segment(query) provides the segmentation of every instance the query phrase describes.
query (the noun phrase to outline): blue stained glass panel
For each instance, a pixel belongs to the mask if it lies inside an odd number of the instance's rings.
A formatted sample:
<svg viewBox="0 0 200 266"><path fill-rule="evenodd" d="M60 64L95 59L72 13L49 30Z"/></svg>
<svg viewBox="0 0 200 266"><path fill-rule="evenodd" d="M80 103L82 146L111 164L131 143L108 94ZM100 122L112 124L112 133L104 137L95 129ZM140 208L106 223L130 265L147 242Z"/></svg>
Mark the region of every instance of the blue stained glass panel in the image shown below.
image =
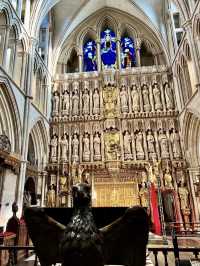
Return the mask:
<svg viewBox="0 0 200 266"><path fill-rule="evenodd" d="M129 37L125 37L121 38L121 60L122 68L131 67L136 66L136 59L135 48L133 40Z"/></svg>
<svg viewBox="0 0 200 266"><path fill-rule="evenodd" d="M95 71L97 70L96 55L96 44L94 40L88 40L90 41L86 42L83 48L84 58L84 71L88 72L91 71Z"/></svg>
<svg viewBox="0 0 200 266"><path fill-rule="evenodd" d="M101 56L102 62L105 68L115 68L116 60L116 39L115 34L112 30L108 29L107 29L102 32L101 33Z"/></svg>

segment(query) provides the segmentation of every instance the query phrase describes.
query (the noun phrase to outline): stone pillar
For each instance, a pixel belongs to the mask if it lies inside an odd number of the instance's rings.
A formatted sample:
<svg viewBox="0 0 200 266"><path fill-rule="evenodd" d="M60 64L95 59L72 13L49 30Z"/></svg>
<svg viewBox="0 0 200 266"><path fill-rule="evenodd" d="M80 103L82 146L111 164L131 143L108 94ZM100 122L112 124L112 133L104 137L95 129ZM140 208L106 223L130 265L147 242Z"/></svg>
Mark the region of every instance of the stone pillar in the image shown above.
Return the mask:
<svg viewBox="0 0 200 266"><path fill-rule="evenodd" d="M23 0L18 0L17 4L18 2L17 9L17 13L19 18L21 18L22 8L22 6Z"/></svg>
<svg viewBox="0 0 200 266"><path fill-rule="evenodd" d="M200 75L199 70L200 66L198 60L198 56L196 48L196 45L194 41L192 30L192 25L191 21L186 21L183 26L185 28L188 38L187 38L188 40L191 53L191 58L193 62L194 68L194 74L196 78L196 82L197 84L200 83Z"/></svg>
<svg viewBox="0 0 200 266"><path fill-rule="evenodd" d="M12 73L13 79L15 77L14 74L16 70L17 67L19 67L17 64L18 53L19 45L21 44L21 40L17 39L15 43L15 50L13 64L13 68Z"/></svg>
<svg viewBox="0 0 200 266"><path fill-rule="evenodd" d="M168 141L169 153L170 159L173 160L173 154L172 147L171 143L170 138L169 130L166 130L166 136Z"/></svg>
<svg viewBox="0 0 200 266"><path fill-rule="evenodd" d="M198 204L197 199L195 193L193 178L194 178L194 173L192 172L194 172L192 168L190 168L188 169L189 175L189 182L190 186L191 198L192 202L190 203L194 206L191 206L191 209L195 209L193 210L194 212L194 214L195 218L194 216L195 221L192 222L199 222L199 217Z"/></svg>
<svg viewBox="0 0 200 266"><path fill-rule="evenodd" d="M79 63L79 72L82 72L83 70L83 62L82 58L83 60L83 55L81 54L78 55Z"/></svg>
<svg viewBox="0 0 200 266"><path fill-rule="evenodd" d="M100 39L96 40L97 46L97 70L100 71L101 71L101 49L100 40L98 40Z"/></svg>
<svg viewBox="0 0 200 266"><path fill-rule="evenodd" d="M29 50L27 66L27 74L26 83L25 85L27 97L25 98L24 113L23 122L24 120L24 126L22 135L22 139L24 140L22 144L22 157L19 176L18 186L16 199L19 207L19 212L21 217L21 215L23 199L24 188L26 172L27 160L28 147L29 135L29 131L30 111L31 99L32 99L31 95L32 91L31 92L32 85L31 87L32 82L33 72L34 57L36 41L35 39L31 39L31 44Z"/></svg>
<svg viewBox="0 0 200 266"><path fill-rule="evenodd" d="M160 86L161 98L163 109L163 111L166 111L165 94L162 81L161 80L160 84L159 88Z"/></svg>
<svg viewBox="0 0 200 266"><path fill-rule="evenodd" d="M45 171L43 171L42 174L42 182L41 197L41 207L44 207L45 205L45 195L46 197L45 193L46 181L47 176L47 172Z"/></svg>
<svg viewBox="0 0 200 266"><path fill-rule="evenodd" d="M2 65L4 69L6 68L7 56L7 52L8 46L9 36L11 28L10 24L9 26L6 26L6 31L4 44L3 55Z"/></svg>
<svg viewBox="0 0 200 266"><path fill-rule="evenodd" d="M30 0L26 0L25 12L25 16L24 23L27 30L29 30L29 23L31 14L30 11L31 13L30 7L31 9Z"/></svg>
<svg viewBox="0 0 200 266"><path fill-rule="evenodd" d="M140 38L137 38L135 41L136 56L136 66L139 67L141 66L141 59L140 52L142 41Z"/></svg>
<svg viewBox="0 0 200 266"><path fill-rule="evenodd" d="M28 54L24 52L23 54L22 69L21 76L20 87L23 91L24 89L25 77L26 63L28 58Z"/></svg>
<svg viewBox="0 0 200 266"><path fill-rule="evenodd" d="M117 66L120 71L121 69L121 50L120 39L117 39L116 46L117 44Z"/></svg>

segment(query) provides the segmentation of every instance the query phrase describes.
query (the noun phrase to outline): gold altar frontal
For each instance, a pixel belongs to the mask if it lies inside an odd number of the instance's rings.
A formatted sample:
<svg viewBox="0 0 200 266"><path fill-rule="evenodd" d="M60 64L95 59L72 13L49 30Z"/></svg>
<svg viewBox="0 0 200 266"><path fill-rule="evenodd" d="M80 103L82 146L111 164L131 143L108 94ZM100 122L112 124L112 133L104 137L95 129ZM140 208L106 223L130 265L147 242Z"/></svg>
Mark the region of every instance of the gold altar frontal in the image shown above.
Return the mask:
<svg viewBox="0 0 200 266"><path fill-rule="evenodd" d="M122 178L124 177L114 178L100 178L96 177L98 178L94 178L93 195L92 202L92 206L97 207L127 207L136 205L140 205L139 194L138 183L135 179L134 177Z"/></svg>

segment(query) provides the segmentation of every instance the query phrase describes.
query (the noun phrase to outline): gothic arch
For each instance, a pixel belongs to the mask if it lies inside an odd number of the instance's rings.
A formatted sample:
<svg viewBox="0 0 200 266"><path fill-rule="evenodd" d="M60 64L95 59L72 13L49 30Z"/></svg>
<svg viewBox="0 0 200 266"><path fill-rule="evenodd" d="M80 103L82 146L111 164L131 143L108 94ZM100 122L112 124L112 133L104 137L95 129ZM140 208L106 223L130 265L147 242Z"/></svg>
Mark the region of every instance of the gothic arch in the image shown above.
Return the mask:
<svg viewBox="0 0 200 266"><path fill-rule="evenodd" d="M140 34L138 30L137 30L132 26L131 25L126 23L127 24L123 24L122 23L121 28L120 32L122 37L123 35L123 34L127 33L133 40L138 37L139 33Z"/></svg>
<svg viewBox="0 0 200 266"><path fill-rule="evenodd" d="M192 113L188 111L187 111L184 118L183 123L182 134L183 132L183 140L184 144L186 157L188 162L189 162L191 167L196 167L200 165L200 137L199 139L200 133L200 119L197 117Z"/></svg>
<svg viewBox="0 0 200 266"><path fill-rule="evenodd" d="M97 34L95 30L90 27L86 27L88 28L83 29L78 36L76 42L77 46L78 46L82 47L87 39L91 38L92 40L96 41L97 39Z"/></svg>
<svg viewBox="0 0 200 266"><path fill-rule="evenodd" d="M39 170L43 170L45 163L46 165L48 154L48 137L46 128L43 120L39 118L30 131L29 136L31 136L33 143L35 154L35 158L37 158L36 165L37 163L38 169Z"/></svg>
<svg viewBox="0 0 200 266"><path fill-rule="evenodd" d="M14 94L12 93L12 89L9 83L4 79L0 77L0 128L1 134L6 134L9 139L11 143L11 152L15 153L20 154L21 146L21 125L19 112L17 104L15 98Z"/></svg>

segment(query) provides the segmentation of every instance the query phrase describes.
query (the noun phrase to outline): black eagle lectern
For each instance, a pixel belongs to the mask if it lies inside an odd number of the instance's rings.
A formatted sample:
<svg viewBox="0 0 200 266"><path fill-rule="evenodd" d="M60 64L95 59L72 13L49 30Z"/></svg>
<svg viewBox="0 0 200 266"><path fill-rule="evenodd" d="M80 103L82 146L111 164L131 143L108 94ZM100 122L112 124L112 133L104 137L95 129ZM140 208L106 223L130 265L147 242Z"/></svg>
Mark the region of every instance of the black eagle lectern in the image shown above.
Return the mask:
<svg viewBox="0 0 200 266"><path fill-rule="evenodd" d="M90 208L91 200L90 186L85 183L80 183L73 187L73 210L70 208L47 209L37 208L27 208L25 211L25 219L29 233L34 245L41 264L41 266L48 266L57 263L61 263L65 266L100 266L112 264L130 266L144 266L146 262L146 246L148 241L149 225L149 220L145 209L141 207L123 208ZM107 221L115 216L114 221L108 225L98 229L98 225L105 225L105 221ZM60 224L57 220L61 220Z"/></svg>

